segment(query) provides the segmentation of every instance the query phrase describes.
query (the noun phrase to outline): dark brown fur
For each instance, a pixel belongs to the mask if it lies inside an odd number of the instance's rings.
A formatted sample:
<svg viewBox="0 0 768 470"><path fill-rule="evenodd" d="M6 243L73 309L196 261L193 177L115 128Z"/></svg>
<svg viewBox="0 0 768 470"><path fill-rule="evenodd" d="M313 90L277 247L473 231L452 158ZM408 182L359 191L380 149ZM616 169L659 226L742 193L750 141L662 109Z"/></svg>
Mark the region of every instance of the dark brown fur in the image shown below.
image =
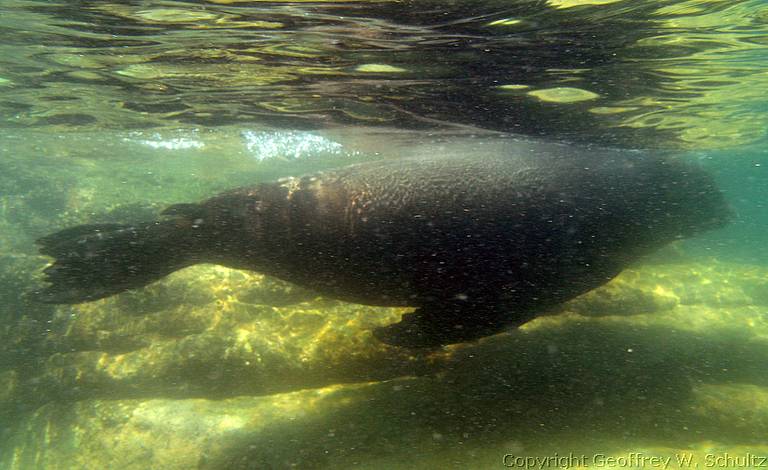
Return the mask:
<svg viewBox="0 0 768 470"><path fill-rule="evenodd" d="M403 346L433 346L478 338L524 322L542 310L604 284L635 259L671 241L722 225L730 213L711 177L695 166L633 152L571 148L550 144L524 144L518 153L414 158L359 164L335 171L234 190L197 204L172 206L161 221L137 226L88 226L54 234L41 240L41 251L58 259L48 270L49 287L39 295L46 301L60 303L92 300L146 284L189 264L209 262L267 273L339 299L366 304L419 307L399 323L376 331L382 341Z"/></svg>

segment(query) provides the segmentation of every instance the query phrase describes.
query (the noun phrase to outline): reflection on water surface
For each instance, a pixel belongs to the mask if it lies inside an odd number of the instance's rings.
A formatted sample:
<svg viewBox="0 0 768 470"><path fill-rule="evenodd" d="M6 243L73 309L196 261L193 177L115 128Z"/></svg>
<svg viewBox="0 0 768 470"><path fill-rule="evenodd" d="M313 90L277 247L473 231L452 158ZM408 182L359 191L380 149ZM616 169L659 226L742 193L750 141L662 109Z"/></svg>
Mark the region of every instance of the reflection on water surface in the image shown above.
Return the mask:
<svg viewBox="0 0 768 470"><path fill-rule="evenodd" d="M238 1L195 2L13 1L0 5L0 88L0 126L69 129L132 128L261 123L290 128L314 128L332 123L429 127L447 121L518 133L645 146L711 147L750 142L764 134L766 76L761 64L767 60L768 14L761 0L730 1L596 0L280 2Z"/></svg>

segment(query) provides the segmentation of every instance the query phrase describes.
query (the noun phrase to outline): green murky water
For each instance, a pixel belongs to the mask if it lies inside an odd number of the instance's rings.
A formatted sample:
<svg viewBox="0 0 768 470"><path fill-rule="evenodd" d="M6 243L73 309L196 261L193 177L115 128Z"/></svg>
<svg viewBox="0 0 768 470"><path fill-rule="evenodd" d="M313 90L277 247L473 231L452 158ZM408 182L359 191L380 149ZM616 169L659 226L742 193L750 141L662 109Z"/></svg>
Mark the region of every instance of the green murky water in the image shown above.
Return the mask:
<svg viewBox="0 0 768 470"><path fill-rule="evenodd" d="M504 468L665 468L761 468L767 466L768 404L768 247L768 150L768 6L762 1L565 0L365 1L266 2L256 1L6 1L0 2L0 467L17 469L166 468ZM483 135L501 131L542 139L681 153L712 171L739 217L728 227L672 246L597 290L513 332L423 355L384 347L370 337L369 329L395 321L404 310L361 306L332 301L259 274L208 266L191 267L145 289L86 304L54 307L33 302L24 294L39 284L46 258L37 255L33 240L56 229L84 222L112 222L151 218L168 204L201 199L224 189L376 158L394 158L426 148L440 134Z"/></svg>

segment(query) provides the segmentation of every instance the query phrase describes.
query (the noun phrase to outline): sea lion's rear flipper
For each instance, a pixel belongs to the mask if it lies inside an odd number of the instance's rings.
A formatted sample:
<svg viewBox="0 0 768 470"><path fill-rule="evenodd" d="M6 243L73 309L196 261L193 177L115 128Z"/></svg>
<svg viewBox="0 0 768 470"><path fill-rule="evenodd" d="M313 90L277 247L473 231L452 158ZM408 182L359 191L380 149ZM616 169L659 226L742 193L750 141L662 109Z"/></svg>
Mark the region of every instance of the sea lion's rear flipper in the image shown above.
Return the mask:
<svg viewBox="0 0 768 470"><path fill-rule="evenodd" d="M133 288L144 286L190 263L191 243L184 243L187 238L185 229L172 219L131 225L108 224L84 225L63 230L39 239L40 252L55 258L55 262L44 270L49 286L32 294L37 300L48 303L77 303L106 297Z"/></svg>
<svg viewBox="0 0 768 470"><path fill-rule="evenodd" d="M403 315L401 321L384 327L376 328L373 333L376 338L385 343L395 346L417 348L432 348L450 344L470 341L499 332L514 323L514 319L504 307L493 303L458 302L436 303L420 307L413 312Z"/></svg>

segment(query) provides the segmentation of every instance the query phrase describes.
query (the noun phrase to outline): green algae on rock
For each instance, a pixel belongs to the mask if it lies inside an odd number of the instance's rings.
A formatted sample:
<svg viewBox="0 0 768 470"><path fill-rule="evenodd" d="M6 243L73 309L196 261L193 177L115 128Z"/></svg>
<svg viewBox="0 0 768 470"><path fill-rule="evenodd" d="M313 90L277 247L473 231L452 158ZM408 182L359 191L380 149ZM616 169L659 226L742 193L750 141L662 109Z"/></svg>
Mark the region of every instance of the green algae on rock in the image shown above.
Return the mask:
<svg viewBox="0 0 768 470"><path fill-rule="evenodd" d="M706 264L660 264L629 269L607 286L566 304L559 315L542 317L513 332L415 357L376 342L367 330L394 320L404 309L369 308L324 300L262 276L210 266L198 266L178 273L144 291L60 310L45 341L57 349L36 370L17 373L11 368L0 376L7 403L31 409L15 419L0 463L4 468L26 470L32 462L47 462L48 468L66 468L56 462L119 462L125 468L246 468L256 462L265 467L292 464L336 468L363 463L369 468L389 468L405 455L420 465L459 463L490 468L513 441L526 456L573 449L619 456L626 449L626 438L650 443L666 435L684 439L681 450L734 449L716 444L723 427L749 434L766 427L751 398L763 387L762 363L768 360L768 320L761 312L768 299L760 295L768 280L765 268L711 262ZM623 435L624 443L611 444L612 452L582 439L585 434ZM739 390L737 402L728 383L738 378L758 381ZM535 432L511 424L522 421L547 423ZM635 406L637 399L654 402L653 411ZM161 292L177 301L162 300ZM541 382L554 385L541 390Z"/></svg>

